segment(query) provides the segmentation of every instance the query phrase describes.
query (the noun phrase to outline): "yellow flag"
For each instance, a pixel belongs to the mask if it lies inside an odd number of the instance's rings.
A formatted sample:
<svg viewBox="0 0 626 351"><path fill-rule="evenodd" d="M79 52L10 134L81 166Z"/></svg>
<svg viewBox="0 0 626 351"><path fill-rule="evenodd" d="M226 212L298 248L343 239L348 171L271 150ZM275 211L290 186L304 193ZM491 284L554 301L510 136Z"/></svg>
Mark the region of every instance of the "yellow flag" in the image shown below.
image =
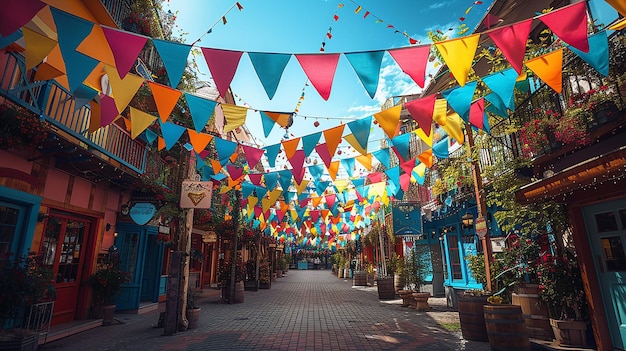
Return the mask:
<svg viewBox="0 0 626 351"><path fill-rule="evenodd" d="M366 155L360 155L355 157L357 161L363 165L367 170L371 170L372 168L372 154L368 154Z"/></svg>
<svg viewBox="0 0 626 351"><path fill-rule="evenodd" d="M309 183L309 181L307 180L302 180L302 181L300 184L296 183L295 184L296 189L298 194L301 194L306 188Z"/></svg>
<svg viewBox="0 0 626 351"><path fill-rule="evenodd" d="M447 123L441 127L447 132L448 136L449 135L453 138L460 144L464 144L464 133L462 127L464 122L457 113L453 113L446 117Z"/></svg>
<svg viewBox="0 0 626 351"><path fill-rule="evenodd" d="M335 181L338 171L340 163L340 161L334 161L332 162L331 163L329 168L328 166L328 171L330 176L333 181Z"/></svg>
<svg viewBox="0 0 626 351"><path fill-rule="evenodd" d="M220 104L225 117L227 123L224 127L224 132L226 133L234 130L245 123L248 110L248 108L240 106L225 104Z"/></svg>
<svg viewBox="0 0 626 351"><path fill-rule="evenodd" d="M422 128L417 128L419 129L414 130L414 133L423 141L429 146L432 147L432 139L433 133L429 134L431 135L426 135Z"/></svg>
<svg viewBox="0 0 626 351"><path fill-rule="evenodd" d="M380 112L373 115L378 122L380 126L391 140L394 137L399 123L400 118L400 114L402 110L402 104L395 106L388 109Z"/></svg>
<svg viewBox="0 0 626 351"><path fill-rule="evenodd" d="M132 139L134 139L138 136L148 127L156 120L156 117L149 114L140 110L130 107L131 132Z"/></svg>
<svg viewBox="0 0 626 351"><path fill-rule="evenodd" d="M26 27L23 27L22 31L26 45L26 49L24 53L26 60L26 69L30 70L43 61L44 58L54 49L57 44L57 42Z"/></svg>
<svg viewBox="0 0 626 351"><path fill-rule="evenodd" d="M124 111L138 90L144 82L143 78L133 74L128 74L122 79L120 78L116 68L105 64L105 69L113 94L118 111Z"/></svg>
<svg viewBox="0 0 626 351"><path fill-rule="evenodd" d="M435 43L436 46L452 74L453 74L459 85L464 86L467 80L468 75L473 63L475 53L477 48L480 35L478 34Z"/></svg>
<svg viewBox="0 0 626 351"><path fill-rule="evenodd" d="M563 47L554 52L534 58L525 62L526 66L530 69L544 82L558 93L561 93L562 89L562 75L563 53Z"/></svg>
<svg viewBox="0 0 626 351"><path fill-rule="evenodd" d="M445 125L447 121L447 100L443 99L436 99L433 114L433 121L434 121L441 126L445 126Z"/></svg>

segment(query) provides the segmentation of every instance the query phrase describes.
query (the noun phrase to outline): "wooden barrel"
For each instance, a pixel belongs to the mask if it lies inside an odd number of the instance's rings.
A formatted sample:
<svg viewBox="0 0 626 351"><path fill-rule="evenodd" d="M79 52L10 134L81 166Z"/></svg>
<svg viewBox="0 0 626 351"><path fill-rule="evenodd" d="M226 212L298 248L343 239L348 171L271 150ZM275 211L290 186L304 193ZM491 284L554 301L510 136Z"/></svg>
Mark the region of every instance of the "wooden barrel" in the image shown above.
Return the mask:
<svg viewBox="0 0 626 351"><path fill-rule="evenodd" d="M484 316L483 305L487 304L487 296L466 296L462 293L457 294L457 303L462 334L464 339L476 341L487 341L488 339Z"/></svg>
<svg viewBox="0 0 626 351"><path fill-rule="evenodd" d="M484 305L483 308L486 328L489 341L492 350L497 351L530 351L530 344L524 321L522 314L521 307L516 305Z"/></svg>
<svg viewBox="0 0 626 351"><path fill-rule="evenodd" d="M376 282L378 291L379 299L395 299L396 295L395 296L394 281L393 277L388 277L386 278L382 278L376 279Z"/></svg>
<svg viewBox="0 0 626 351"><path fill-rule="evenodd" d="M353 286L367 286L367 271L355 271L353 275Z"/></svg>
<svg viewBox="0 0 626 351"><path fill-rule="evenodd" d="M404 289L406 284L405 283L405 279L403 275L398 274L394 274L394 283L395 293L399 295L399 291Z"/></svg>
<svg viewBox="0 0 626 351"><path fill-rule="evenodd" d="M235 293L233 301L233 303L243 303L244 301L244 290L245 290L243 281L238 281L240 282L235 283Z"/></svg>
<svg viewBox="0 0 626 351"><path fill-rule="evenodd" d="M525 322L527 331L530 338L550 341L554 339L554 334L550 325L547 304L539 298L539 284L523 284L515 287L515 290L512 294L512 305L520 305Z"/></svg>

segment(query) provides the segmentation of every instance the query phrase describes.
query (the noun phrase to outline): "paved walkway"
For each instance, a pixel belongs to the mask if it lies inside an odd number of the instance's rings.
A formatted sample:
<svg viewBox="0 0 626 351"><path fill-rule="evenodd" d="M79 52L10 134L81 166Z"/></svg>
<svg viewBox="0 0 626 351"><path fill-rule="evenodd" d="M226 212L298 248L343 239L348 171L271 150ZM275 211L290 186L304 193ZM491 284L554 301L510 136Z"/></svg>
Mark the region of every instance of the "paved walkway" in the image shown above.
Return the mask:
<svg viewBox="0 0 626 351"><path fill-rule="evenodd" d="M40 350L143 350L345 350L468 350L472 351L491 350L487 342L464 341L459 331L448 331L432 317L438 313L451 313L437 307L431 312L419 312L400 306L400 301L379 301L376 288L368 287L352 287L352 281L337 278L327 270L290 270L285 276L272 283L271 290L245 291L245 302L241 304L220 304L218 290L211 290L200 302L202 310L198 329L177 333L172 336L163 336L163 329L156 327L159 315L158 311L140 315L116 314L117 323L107 327L99 327L40 346Z"/></svg>

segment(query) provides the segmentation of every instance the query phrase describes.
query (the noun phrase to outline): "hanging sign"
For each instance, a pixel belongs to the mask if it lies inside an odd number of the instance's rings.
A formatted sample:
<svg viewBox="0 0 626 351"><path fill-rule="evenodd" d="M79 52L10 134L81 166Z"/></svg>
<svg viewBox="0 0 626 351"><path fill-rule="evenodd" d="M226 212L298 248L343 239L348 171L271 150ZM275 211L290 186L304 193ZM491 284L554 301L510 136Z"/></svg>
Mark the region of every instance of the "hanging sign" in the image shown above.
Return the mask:
<svg viewBox="0 0 626 351"><path fill-rule="evenodd" d="M483 217L477 217L474 223L476 234L481 239L485 237L487 233L488 230L485 218Z"/></svg>
<svg viewBox="0 0 626 351"><path fill-rule="evenodd" d="M135 223L139 225L143 225L149 222L156 213L156 208L154 204L150 203L135 203L130 209L129 214L131 218Z"/></svg>
<svg viewBox="0 0 626 351"><path fill-rule="evenodd" d="M182 186L180 204L180 208L193 208L206 209L211 207L212 187L212 182L208 181L191 181L187 180L182 182Z"/></svg>

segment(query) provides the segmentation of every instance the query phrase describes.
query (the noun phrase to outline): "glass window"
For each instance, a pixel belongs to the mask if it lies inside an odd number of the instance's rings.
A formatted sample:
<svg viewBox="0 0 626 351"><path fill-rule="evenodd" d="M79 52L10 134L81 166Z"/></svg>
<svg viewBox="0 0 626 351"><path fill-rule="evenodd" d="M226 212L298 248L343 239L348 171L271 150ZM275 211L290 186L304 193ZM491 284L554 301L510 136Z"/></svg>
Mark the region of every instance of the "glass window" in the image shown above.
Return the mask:
<svg viewBox="0 0 626 351"><path fill-rule="evenodd" d="M448 235L447 240L451 265L451 271L453 280L461 279L463 278L460 257L458 243L458 239L456 235Z"/></svg>
<svg viewBox="0 0 626 351"><path fill-rule="evenodd" d="M4 256L5 255L11 253L13 244L15 237L16 230L18 223L19 211L18 209L0 205L0 255Z"/></svg>
<svg viewBox="0 0 626 351"><path fill-rule="evenodd" d="M601 238L601 243L605 261L607 271L626 271L626 256L622 242L621 238L618 236L612 236L612 237Z"/></svg>
<svg viewBox="0 0 626 351"><path fill-rule="evenodd" d="M612 211L608 212L600 213L594 215L598 232L603 233L601 232L606 232L617 231L618 229L615 213Z"/></svg>

